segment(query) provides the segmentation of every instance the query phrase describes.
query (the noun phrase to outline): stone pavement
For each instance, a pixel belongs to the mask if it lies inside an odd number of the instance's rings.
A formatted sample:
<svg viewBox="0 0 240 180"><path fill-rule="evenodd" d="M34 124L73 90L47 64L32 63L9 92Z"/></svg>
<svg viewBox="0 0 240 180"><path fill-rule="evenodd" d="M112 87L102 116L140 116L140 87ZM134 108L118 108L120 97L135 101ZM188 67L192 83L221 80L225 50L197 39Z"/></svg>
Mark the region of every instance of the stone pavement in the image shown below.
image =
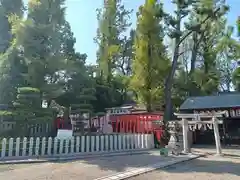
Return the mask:
<svg viewBox="0 0 240 180"><path fill-rule="evenodd" d="M202 145L203 146L198 145L199 146L193 146L193 148L191 148L191 151L194 153L211 154L215 154L216 152L216 147L211 145L210 146L208 145L204 145L206 146ZM222 147L222 153L227 156L227 155L234 156L239 156L240 158L240 146L234 147L234 146L232 147L228 146L226 147Z"/></svg>
<svg viewBox="0 0 240 180"><path fill-rule="evenodd" d="M140 167L128 170L124 171L126 172L117 173L113 175L108 176L95 179L96 180L121 180L130 178L138 175L147 173L153 171L157 169L164 168L170 166L187 161L200 157L200 155L181 155L183 156L169 157L165 157L165 160L154 164L150 164L144 167Z"/></svg>
<svg viewBox="0 0 240 180"><path fill-rule="evenodd" d="M159 155L159 152L152 151L147 154L141 154L120 156L104 157L98 157L89 159L74 161L52 162L48 162L41 164L25 164L23 165L19 164L12 168L7 168L15 165L0 165L0 179L15 180L52 180L90 180L97 179L103 177L107 177L128 171L138 170L149 165L160 163L167 164L177 158L172 157L163 157Z"/></svg>
<svg viewBox="0 0 240 180"><path fill-rule="evenodd" d="M190 161L185 162L164 168L160 169L134 177L128 178L128 180L145 180L149 179L156 180L212 180L239 180L240 178L240 158L238 157L231 156L217 157L213 155L208 155L210 156L201 157L197 159Z"/></svg>

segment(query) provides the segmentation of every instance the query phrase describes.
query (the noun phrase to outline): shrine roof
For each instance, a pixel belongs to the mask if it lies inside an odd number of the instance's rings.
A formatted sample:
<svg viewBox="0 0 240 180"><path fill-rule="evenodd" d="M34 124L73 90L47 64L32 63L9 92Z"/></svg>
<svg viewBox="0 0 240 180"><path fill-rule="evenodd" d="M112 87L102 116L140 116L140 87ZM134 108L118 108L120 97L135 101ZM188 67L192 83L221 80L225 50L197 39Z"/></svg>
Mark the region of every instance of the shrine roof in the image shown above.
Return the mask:
<svg viewBox="0 0 240 180"><path fill-rule="evenodd" d="M240 93L231 93L229 94L222 94L211 96L204 96L194 97L190 97L183 102L179 109L182 110L191 110L210 109L214 109L229 108L240 107Z"/></svg>

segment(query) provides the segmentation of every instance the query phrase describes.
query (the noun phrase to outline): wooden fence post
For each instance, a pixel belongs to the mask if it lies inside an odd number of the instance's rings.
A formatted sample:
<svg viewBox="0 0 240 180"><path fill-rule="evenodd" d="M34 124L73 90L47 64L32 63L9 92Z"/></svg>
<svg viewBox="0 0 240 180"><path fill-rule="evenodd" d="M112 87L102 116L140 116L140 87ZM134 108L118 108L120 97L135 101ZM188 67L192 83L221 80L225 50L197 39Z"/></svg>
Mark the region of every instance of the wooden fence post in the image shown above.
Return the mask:
<svg viewBox="0 0 240 180"><path fill-rule="evenodd" d="M20 140L19 136L16 140L16 147L15 156L17 156L18 158L20 151Z"/></svg>
<svg viewBox="0 0 240 180"><path fill-rule="evenodd" d="M23 146L22 150L23 148L22 152L22 156L26 156L27 144L27 138L25 136L23 139Z"/></svg>
<svg viewBox="0 0 240 180"><path fill-rule="evenodd" d="M47 153L49 155L53 154L51 153L52 147L52 138L50 136L48 139Z"/></svg>
<svg viewBox="0 0 240 180"><path fill-rule="evenodd" d="M13 156L13 148L14 140L15 139L11 138L9 140L9 146L8 155L9 157Z"/></svg>
<svg viewBox="0 0 240 180"><path fill-rule="evenodd" d="M3 140L2 138L1 144L2 148L1 146L1 158L4 158L6 154L6 149L7 141L5 137Z"/></svg>

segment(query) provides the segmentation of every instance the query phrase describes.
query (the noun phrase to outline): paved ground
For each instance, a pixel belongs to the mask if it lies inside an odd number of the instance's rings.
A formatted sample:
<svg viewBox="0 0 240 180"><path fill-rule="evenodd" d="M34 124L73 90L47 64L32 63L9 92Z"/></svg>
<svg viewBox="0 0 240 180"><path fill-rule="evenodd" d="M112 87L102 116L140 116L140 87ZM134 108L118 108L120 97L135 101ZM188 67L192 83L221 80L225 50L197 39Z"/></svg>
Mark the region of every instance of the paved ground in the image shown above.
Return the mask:
<svg viewBox="0 0 240 180"><path fill-rule="evenodd" d="M216 153L216 147L214 146L194 146L194 148L191 148L192 152L196 152L205 153L213 154ZM223 147L222 152L223 154L227 154L232 155L240 156L240 146L234 147L230 147L231 146L227 147Z"/></svg>
<svg viewBox="0 0 240 180"><path fill-rule="evenodd" d="M100 177L112 175L116 173L123 172L127 170L133 170L150 164L154 164L163 161L168 161L172 160L172 157L160 157L158 152L155 151L150 154L141 154L129 156L124 156L106 157L90 159L87 160L52 163L12 165L0 165L0 179L15 180L88 180L92 180ZM210 156L206 158L201 158L181 164L177 165L161 170L159 170L136 177L129 179L132 180L159 179L170 180L177 180L181 179L188 180L209 180L229 180L227 179L236 180L240 178L240 149L236 150L229 148L222 151L227 154L234 154L234 155L221 158ZM200 148L194 148L193 151L202 152L206 153L207 152L214 153L214 147L202 149Z"/></svg>
<svg viewBox="0 0 240 180"><path fill-rule="evenodd" d="M151 179L155 180L159 179L170 180L177 180L181 179L186 180L240 180L240 149L227 148L222 151L225 153L230 154L223 157L218 157L211 155L182 163L180 164L174 165L164 169L158 170L128 179L129 180L142 180ZM205 148L207 149L194 148L193 151L203 152L208 153L214 153L214 148Z"/></svg>
<svg viewBox="0 0 240 180"><path fill-rule="evenodd" d="M173 159L170 157L160 157L158 153L154 152L151 154L143 154L128 156L121 156L98 158L81 161L62 162L56 163L49 163L25 165L0 165L0 179L15 180L80 180L78 179L85 180L92 180L101 177L110 175L132 169L134 169L148 165L157 163L161 161L167 161Z"/></svg>

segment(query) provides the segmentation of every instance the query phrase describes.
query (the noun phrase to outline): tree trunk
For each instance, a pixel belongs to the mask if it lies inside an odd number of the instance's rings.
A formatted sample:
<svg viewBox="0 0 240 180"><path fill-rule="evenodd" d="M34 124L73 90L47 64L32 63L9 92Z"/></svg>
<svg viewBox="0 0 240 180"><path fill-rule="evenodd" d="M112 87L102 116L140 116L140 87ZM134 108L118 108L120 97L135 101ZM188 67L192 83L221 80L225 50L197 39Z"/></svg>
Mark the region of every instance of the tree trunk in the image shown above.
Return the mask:
<svg viewBox="0 0 240 180"><path fill-rule="evenodd" d="M195 67L197 56L197 55L199 44L197 36L197 32L193 32L193 42L194 42L192 51L191 56L191 65L189 74L189 78L188 81L190 81L191 85L192 86L194 86L194 88L192 87L189 90L189 96L193 96L195 92L195 88L196 90L195 85L193 82L194 80L193 76L195 72Z"/></svg>
<svg viewBox="0 0 240 180"><path fill-rule="evenodd" d="M179 48L181 41L185 39L184 38L182 40L180 34L179 36L178 34L175 39L175 47L174 49L171 70L165 82L165 87L164 91L165 95L165 102L164 117L164 121L167 121L171 119L172 113L172 88L174 79L174 75L177 68L178 62L179 52ZM181 19L182 19L180 11L180 7L178 4L177 11L177 16L176 18L178 23L176 25L176 30L180 32L181 32Z"/></svg>
<svg viewBox="0 0 240 180"><path fill-rule="evenodd" d="M174 75L177 67L178 56L179 52L179 46L176 46L174 51L174 55L173 57L171 71L166 80L165 85L165 104L164 117L164 121L167 121L171 119L172 113L172 87L174 79ZM180 37L179 37L177 38L176 39L176 43L177 45L180 40Z"/></svg>

